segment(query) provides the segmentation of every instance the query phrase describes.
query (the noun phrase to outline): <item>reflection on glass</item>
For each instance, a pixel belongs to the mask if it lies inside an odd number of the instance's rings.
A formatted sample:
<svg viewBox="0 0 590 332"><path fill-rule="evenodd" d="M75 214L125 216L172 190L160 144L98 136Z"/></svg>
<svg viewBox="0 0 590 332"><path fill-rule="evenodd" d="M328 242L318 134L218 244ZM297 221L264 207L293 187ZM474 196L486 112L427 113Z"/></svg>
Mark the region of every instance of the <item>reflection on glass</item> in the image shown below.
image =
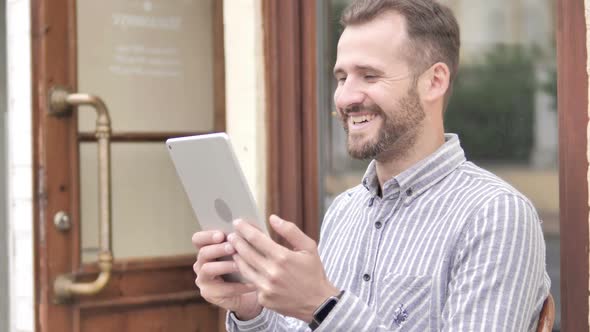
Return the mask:
<svg viewBox="0 0 590 332"><path fill-rule="evenodd" d="M559 227L558 148L556 85L555 26L554 19L555 5L553 0L541 1L508 0L496 1L472 0L448 0L443 2L452 8L460 24L462 36L461 65L445 120L446 131L458 133L468 158L504 179L532 200L540 215L547 245L547 268L552 280L551 291L556 301L556 322L554 328L560 330ZM336 118L321 117L321 143L324 150L321 168L323 173L323 212L339 193L358 184L369 162L353 160L347 155L345 134ZM331 0L321 22L324 43L320 44L325 58L320 59L323 89L333 92L335 87L331 72L335 59L335 49L340 31L338 20L341 12L350 0ZM325 107L334 108L331 98L326 92L323 102Z"/></svg>
<svg viewBox="0 0 590 332"><path fill-rule="evenodd" d="M170 256L193 253L190 237L198 228L198 223L163 143L116 143L112 148L112 230L113 252L116 259ZM96 262L98 246L98 217L97 145L93 143L82 143L80 147L81 210L82 262Z"/></svg>

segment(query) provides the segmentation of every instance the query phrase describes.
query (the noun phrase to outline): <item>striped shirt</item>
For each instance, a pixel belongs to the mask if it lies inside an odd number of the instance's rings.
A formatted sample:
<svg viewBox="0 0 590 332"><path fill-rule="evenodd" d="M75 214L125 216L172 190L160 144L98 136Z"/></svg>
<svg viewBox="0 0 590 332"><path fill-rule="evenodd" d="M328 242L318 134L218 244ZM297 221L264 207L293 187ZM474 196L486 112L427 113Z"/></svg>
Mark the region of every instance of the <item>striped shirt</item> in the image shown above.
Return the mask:
<svg viewBox="0 0 590 332"><path fill-rule="evenodd" d="M545 268L545 245L538 215L529 200L501 179L467 161L456 134L446 134L445 143L433 154L384 184L381 197L374 161L370 164L361 184L338 196L327 212L322 226L319 249L329 281L346 292L316 331L535 331L542 305L549 292L550 281ZM259 316L249 321L240 321L231 313L227 320L227 331L310 331L305 322L264 309Z"/></svg>

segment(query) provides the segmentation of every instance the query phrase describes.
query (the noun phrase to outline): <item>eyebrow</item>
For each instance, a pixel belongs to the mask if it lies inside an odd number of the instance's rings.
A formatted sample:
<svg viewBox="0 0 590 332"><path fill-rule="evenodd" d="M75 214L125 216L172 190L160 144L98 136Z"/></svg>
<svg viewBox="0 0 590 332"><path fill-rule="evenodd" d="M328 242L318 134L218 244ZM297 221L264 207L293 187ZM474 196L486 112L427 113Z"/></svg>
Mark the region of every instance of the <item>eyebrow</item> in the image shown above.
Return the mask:
<svg viewBox="0 0 590 332"><path fill-rule="evenodd" d="M385 72L375 67L367 65L355 65L354 67L354 71L366 72L368 71L376 73L377 75L381 75ZM336 76L339 74L345 73L344 69L340 68L335 68L333 72L334 76Z"/></svg>

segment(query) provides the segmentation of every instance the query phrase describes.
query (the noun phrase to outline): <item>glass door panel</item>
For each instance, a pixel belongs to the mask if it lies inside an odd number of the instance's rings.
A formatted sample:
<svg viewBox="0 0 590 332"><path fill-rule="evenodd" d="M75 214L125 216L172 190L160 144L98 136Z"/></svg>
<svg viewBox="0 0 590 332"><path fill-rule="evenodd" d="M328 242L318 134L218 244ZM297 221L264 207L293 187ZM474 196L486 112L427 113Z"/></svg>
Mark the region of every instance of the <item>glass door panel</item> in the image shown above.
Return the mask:
<svg viewBox="0 0 590 332"><path fill-rule="evenodd" d="M190 235L198 229L198 225L163 143L167 137L212 132L220 129L219 112L225 112L216 103L223 98L223 87L216 83L225 75L218 70L224 66L218 46L223 44L220 5L211 0L107 0L103 1L79 0L76 7L77 29L78 91L99 96L109 108L113 131L111 146L112 156L112 239L115 259L161 257L195 253L190 242ZM97 150L92 133L95 129L96 115L91 109L78 112L78 126L80 146L81 257L83 262L95 262L98 248Z"/></svg>
<svg viewBox="0 0 590 332"><path fill-rule="evenodd" d="M77 4L78 42L78 91L86 91L100 96L110 109L114 132L131 132L212 131L214 124L214 90L213 77L214 73L213 42L213 0L169 0L165 1L139 0L79 0ZM79 129L83 132L91 131L94 127L95 118L93 113L81 111L79 118Z"/></svg>
<svg viewBox="0 0 590 332"><path fill-rule="evenodd" d="M153 257L186 254L192 251L190 237L198 228L198 223L163 143L120 143L112 146L112 217L113 251L116 259ZM82 241L82 261L91 262L96 260L98 245L98 217L97 147L96 143L82 143L80 151L80 158Z"/></svg>

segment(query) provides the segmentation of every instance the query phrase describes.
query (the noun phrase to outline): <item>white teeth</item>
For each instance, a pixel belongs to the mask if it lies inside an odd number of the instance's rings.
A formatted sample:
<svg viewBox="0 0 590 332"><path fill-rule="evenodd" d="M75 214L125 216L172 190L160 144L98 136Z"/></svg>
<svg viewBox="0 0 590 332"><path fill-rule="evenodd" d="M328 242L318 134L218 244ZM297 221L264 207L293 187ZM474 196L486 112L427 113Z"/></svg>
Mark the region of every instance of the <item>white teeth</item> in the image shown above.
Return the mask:
<svg viewBox="0 0 590 332"><path fill-rule="evenodd" d="M374 114L371 114L367 115L362 115L358 116L352 115L350 117L352 121L354 124L358 124L366 121L367 122L368 122L374 119L376 115Z"/></svg>

